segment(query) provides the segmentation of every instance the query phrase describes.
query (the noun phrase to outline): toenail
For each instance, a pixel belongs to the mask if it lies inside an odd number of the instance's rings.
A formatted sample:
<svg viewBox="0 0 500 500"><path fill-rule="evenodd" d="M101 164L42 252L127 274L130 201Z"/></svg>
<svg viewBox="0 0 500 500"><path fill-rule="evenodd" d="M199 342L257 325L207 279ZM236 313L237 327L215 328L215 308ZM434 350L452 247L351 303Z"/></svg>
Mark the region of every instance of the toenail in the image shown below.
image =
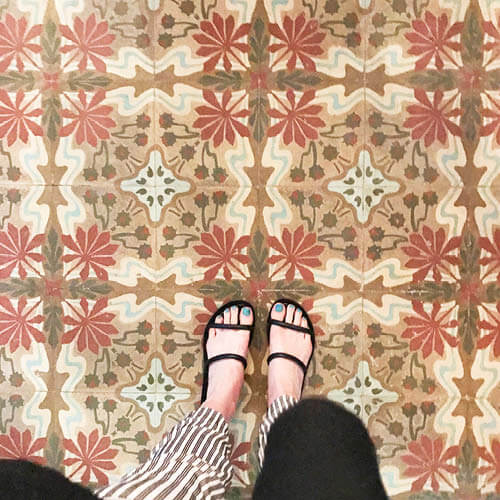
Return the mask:
<svg viewBox="0 0 500 500"><path fill-rule="evenodd" d="M248 307L244 307L243 310L243 315L248 316L250 316L251 312L251 309Z"/></svg>
<svg viewBox="0 0 500 500"><path fill-rule="evenodd" d="M289 306L288 306L290 310L296 309L295 308L295 306L290 304Z"/></svg>
<svg viewBox="0 0 500 500"><path fill-rule="evenodd" d="M282 312L283 310L283 305L280 303L275 306L275 310L278 312Z"/></svg>

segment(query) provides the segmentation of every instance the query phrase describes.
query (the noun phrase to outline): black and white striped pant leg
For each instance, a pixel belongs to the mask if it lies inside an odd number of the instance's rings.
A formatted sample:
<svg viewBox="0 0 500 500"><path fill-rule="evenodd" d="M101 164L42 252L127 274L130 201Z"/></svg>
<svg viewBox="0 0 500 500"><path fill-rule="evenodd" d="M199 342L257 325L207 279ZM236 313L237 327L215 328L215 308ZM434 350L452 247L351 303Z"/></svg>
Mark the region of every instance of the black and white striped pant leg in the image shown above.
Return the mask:
<svg viewBox="0 0 500 500"><path fill-rule="evenodd" d="M295 398L287 395L282 395L275 399L264 416L259 429L259 446L258 457L260 466L262 469L264 458L265 448L267 444L267 437L271 427L276 420L282 413L291 408L299 401Z"/></svg>
<svg viewBox="0 0 500 500"><path fill-rule="evenodd" d="M232 468L229 460L231 451L228 426L222 415L214 410L202 407L191 413L172 429L152 451L148 461L123 477L119 482L100 489L95 493L102 499L107 500L121 499L134 500L169 500L180 499L199 500L223 498L232 478Z"/></svg>

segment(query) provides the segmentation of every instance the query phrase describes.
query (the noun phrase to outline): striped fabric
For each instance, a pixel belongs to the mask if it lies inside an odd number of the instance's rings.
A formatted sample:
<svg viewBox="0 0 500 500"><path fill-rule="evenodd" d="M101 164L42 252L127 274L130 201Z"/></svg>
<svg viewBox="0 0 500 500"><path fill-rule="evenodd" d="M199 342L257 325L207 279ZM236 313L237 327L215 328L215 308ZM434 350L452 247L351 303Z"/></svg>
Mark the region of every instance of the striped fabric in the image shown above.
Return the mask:
<svg viewBox="0 0 500 500"><path fill-rule="evenodd" d="M232 469L229 461L230 447L228 426L221 414L209 408L202 407L191 413L171 430L152 451L147 462L122 478L118 483L107 486L95 492L99 498L108 500L121 499L133 500L214 499L222 499L232 477Z"/></svg>
<svg viewBox="0 0 500 500"><path fill-rule="evenodd" d="M202 407L191 413L171 430L152 451L147 462L125 476L117 483L106 486L95 492L98 497L104 500L211 500L224 498L225 492L229 486L232 475L232 467L229 460L231 451L230 447L228 426L221 414L209 408ZM267 437L270 427L280 414L295 404L297 400L289 396L281 396L276 399L268 410L259 429L259 461L262 467Z"/></svg>
<svg viewBox="0 0 500 500"><path fill-rule="evenodd" d="M267 444L267 436L272 425L281 414L295 405L298 401L298 400L288 395L282 395L277 398L273 402L266 413L260 426L259 433L259 446L258 457L260 466L262 469L264 458L265 448Z"/></svg>

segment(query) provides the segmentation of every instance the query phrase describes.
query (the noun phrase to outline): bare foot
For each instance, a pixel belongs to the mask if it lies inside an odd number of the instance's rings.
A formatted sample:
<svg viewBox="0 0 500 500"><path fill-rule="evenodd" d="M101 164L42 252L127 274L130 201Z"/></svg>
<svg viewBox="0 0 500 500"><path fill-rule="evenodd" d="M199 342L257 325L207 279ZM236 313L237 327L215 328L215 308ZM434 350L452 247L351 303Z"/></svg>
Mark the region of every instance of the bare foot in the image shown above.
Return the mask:
<svg viewBox="0 0 500 500"><path fill-rule="evenodd" d="M213 363L209 366L209 378L206 401L201 406L211 408L221 413L229 423L235 411L244 377L244 366L240 361L229 359L224 359ZM246 330L217 329L211 328L207 342L207 354L209 359L220 354L232 353L247 357L250 331ZM250 307L243 307L233 306L224 310L223 315L217 316L215 323L251 325L254 320L252 311Z"/></svg>
<svg viewBox="0 0 500 500"><path fill-rule="evenodd" d="M289 395L300 399L304 373L297 364L289 360L281 358L273 358L269 364L268 381L268 407L278 397L282 395ZM284 352L295 356L307 365L312 349L312 343L310 335L292 330L282 326L272 325L270 331L270 354L277 352ZM277 302L271 312L271 318L307 328L308 324L302 314L302 310L290 304L286 305Z"/></svg>

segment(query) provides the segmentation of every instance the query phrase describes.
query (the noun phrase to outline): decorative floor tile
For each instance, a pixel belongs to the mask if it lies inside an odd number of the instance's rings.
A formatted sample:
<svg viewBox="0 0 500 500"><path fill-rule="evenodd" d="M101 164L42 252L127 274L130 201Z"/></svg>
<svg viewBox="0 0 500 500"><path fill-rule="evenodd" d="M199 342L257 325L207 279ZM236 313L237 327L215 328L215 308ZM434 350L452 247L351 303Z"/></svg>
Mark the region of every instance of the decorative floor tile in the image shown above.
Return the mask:
<svg viewBox="0 0 500 500"><path fill-rule="evenodd" d="M256 436L265 407L267 366L266 318L269 306L281 296L301 301L316 327L317 347L305 385L305 395L321 395L341 402L363 418L378 449L384 483L392 499L494 498L499 488L495 470L500 459L499 226L499 13L496 4L358 0L207 2L157 0L31 3L9 0L0 13L0 147L0 431L14 448L22 439L33 444L33 460L58 468L75 480L93 486L111 481L143 461L164 432L197 406L201 384L201 334L210 315L226 300L245 298L255 305L256 323L241 400L231 427L234 475L230 498L249 497L257 473ZM108 452L109 468L88 475L74 460L81 444L95 438ZM434 469L409 467L415 460L440 464Z"/></svg>

